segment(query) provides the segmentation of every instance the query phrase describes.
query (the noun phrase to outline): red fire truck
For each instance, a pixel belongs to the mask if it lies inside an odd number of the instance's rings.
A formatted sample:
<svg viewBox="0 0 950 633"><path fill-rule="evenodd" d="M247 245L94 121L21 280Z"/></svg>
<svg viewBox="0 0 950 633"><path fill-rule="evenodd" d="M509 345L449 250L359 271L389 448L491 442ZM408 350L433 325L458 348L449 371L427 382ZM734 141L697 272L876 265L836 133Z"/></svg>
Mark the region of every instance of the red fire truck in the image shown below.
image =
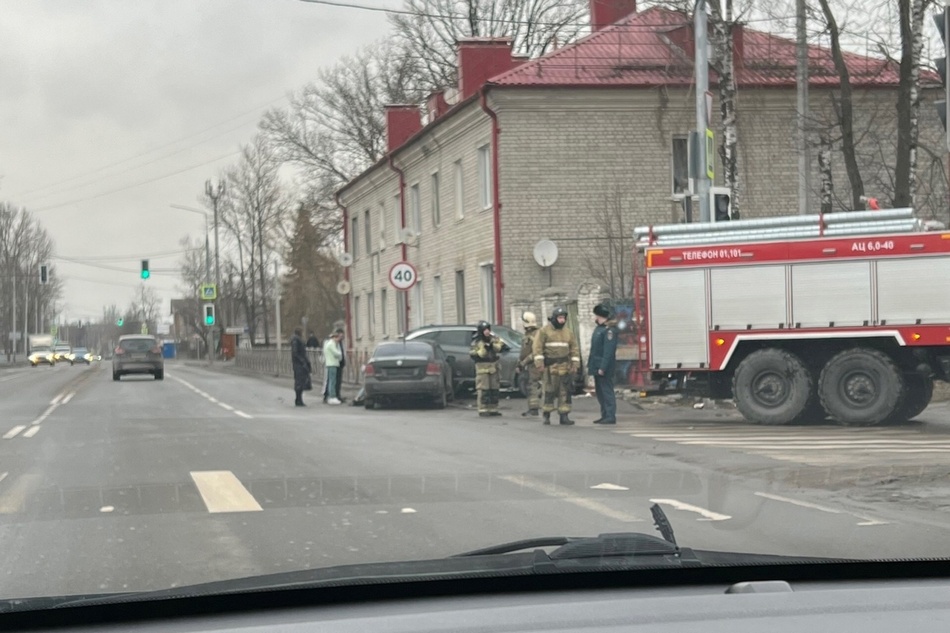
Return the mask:
<svg viewBox="0 0 950 633"><path fill-rule="evenodd" d="M908 209L885 210L636 228L643 264L636 285L637 323L644 369L654 375L681 372L706 376L711 397L733 398L739 411L751 422L770 425L791 424L829 417L844 425L872 425L907 420L923 412L932 397L934 378L950 382L950 231L931 230Z"/></svg>

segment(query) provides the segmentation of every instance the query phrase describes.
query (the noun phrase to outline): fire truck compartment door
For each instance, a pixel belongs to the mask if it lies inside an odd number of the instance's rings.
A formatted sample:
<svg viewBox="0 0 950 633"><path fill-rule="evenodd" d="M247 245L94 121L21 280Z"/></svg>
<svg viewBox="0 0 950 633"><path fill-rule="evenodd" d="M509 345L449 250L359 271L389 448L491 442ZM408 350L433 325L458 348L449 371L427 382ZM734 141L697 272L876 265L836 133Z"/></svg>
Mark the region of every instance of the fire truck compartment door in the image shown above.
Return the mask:
<svg viewBox="0 0 950 633"><path fill-rule="evenodd" d="M712 317L711 323L714 329L737 330L778 328L787 322L786 265L773 265L771 266L741 266L718 268L712 268L710 272L711 281Z"/></svg>
<svg viewBox="0 0 950 633"><path fill-rule="evenodd" d="M708 338L706 282L706 271L702 269L650 271L649 287L650 333L651 338L652 364L662 369L682 367L687 368L708 367Z"/></svg>
<svg viewBox="0 0 950 633"><path fill-rule="evenodd" d="M888 324L915 324L919 318L922 323L945 323L950 317L950 257L921 257L910 259L882 259L877 261L878 295L878 318Z"/></svg>
<svg viewBox="0 0 950 633"><path fill-rule="evenodd" d="M866 261L834 262L810 264L793 264L792 269L792 300L793 328L799 323L802 328L817 327L828 327L832 322L836 326L859 326L872 322L871 277L871 262Z"/></svg>

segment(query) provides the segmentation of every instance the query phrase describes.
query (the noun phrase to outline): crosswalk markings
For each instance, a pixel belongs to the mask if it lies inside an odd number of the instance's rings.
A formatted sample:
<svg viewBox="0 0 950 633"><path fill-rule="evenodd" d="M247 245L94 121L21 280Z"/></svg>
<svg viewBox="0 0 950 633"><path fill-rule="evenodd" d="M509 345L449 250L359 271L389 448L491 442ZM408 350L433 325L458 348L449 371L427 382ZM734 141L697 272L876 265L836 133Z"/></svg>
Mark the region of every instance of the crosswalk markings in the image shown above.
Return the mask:
<svg viewBox="0 0 950 633"><path fill-rule="evenodd" d="M614 433L642 439L673 443L684 446L719 448L737 450L785 461L824 463L846 455L851 458L887 454L906 457L950 454L950 434L926 435L915 429L887 428L861 428L843 429L839 427L817 428L806 430L793 427L764 429L754 426L721 425L683 426L665 424L653 427L641 425L634 429L614 429Z"/></svg>
<svg viewBox="0 0 950 633"><path fill-rule="evenodd" d="M192 471L190 474L207 508L210 513L262 511L262 507L231 471Z"/></svg>

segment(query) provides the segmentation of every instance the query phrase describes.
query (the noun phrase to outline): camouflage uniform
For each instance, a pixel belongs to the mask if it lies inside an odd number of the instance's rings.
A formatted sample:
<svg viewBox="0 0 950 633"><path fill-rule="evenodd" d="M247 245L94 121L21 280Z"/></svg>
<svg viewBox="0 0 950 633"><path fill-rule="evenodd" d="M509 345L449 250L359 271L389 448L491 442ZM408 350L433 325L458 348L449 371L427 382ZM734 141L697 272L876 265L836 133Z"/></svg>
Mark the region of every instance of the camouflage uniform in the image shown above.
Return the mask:
<svg viewBox="0 0 950 633"><path fill-rule="evenodd" d="M527 401L528 409L522 416L537 416L541 405L542 382L542 371L536 367L534 359L534 342L538 333L538 329L535 316L530 313L525 313L522 318L525 323L525 334L519 360L520 370L527 373L528 387Z"/></svg>
<svg viewBox="0 0 950 633"><path fill-rule="evenodd" d="M564 316L566 322L567 312L562 308L556 308L548 322L538 333L533 344L534 361L537 368L544 370L543 381L544 399L543 408L544 424L550 424L550 415L556 408L560 416L560 423L565 425L574 424L567 416L571 410L571 400L573 389L573 378L580 368L580 353L577 341L572 331L564 324L559 324L558 317Z"/></svg>
<svg viewBox="0 0 950 633"><path fill-rule="evenodd" d="M501 339L496 336L486 338L483 334L485 330L489 329L488 324L483 322L479 324L479 329L472 344L470 355L475 363L477 399L478 412L481 417L499 416L498 406L500 398L500 365L499 360L500 354L508 348Z"/></svg>

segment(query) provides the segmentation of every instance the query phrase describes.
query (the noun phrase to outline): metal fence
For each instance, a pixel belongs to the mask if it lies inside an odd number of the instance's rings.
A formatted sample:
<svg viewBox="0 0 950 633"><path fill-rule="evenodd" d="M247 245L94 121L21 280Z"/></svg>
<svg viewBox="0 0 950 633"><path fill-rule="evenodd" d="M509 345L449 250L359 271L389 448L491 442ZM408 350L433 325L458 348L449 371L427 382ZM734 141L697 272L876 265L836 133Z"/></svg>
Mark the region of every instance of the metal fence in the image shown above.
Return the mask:
<svg viewBox="0 0 950 633"><path fill-rule="evenodd" d="M283 349L278 352L276 349L237 349L235 359L235 365L240 368L267 375L292 377L293 373L290 349ZM360 366L353 351L349 350L346 355L347 361L343 371L343 382L357 384L361 382ZM322 353L318 350L307 349L307 354L312 366L313 382L319 384L324 381L325 368Z"/></svg>

